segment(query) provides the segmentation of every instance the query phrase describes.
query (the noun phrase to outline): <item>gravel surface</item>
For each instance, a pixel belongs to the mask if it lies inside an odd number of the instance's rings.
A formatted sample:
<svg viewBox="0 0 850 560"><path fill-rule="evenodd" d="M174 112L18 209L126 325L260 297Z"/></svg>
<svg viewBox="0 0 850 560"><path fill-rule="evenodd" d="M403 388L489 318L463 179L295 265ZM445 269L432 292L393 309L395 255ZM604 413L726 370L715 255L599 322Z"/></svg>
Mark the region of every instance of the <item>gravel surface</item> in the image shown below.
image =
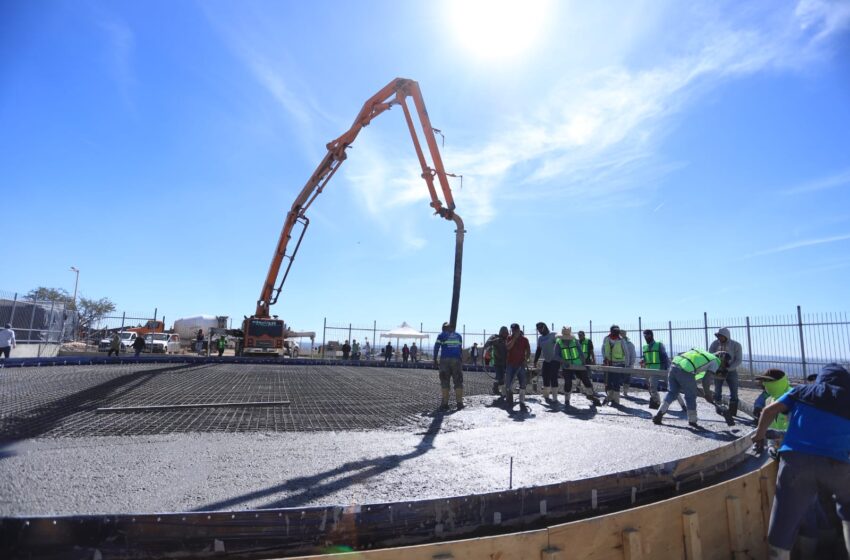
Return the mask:
<svg viewBox="0 0 850 560"><path fill-rule="evenodd" d="M590 407L584 396L572 395L573 407L554 409L538 395L529 396L529 413L508 412L486 394L490 381L484 374L466 375L471 394L464 410L436 415L432 409L439 391L435 372L351 367L234 366L166 367L159 365L32 368L2 371L0 385L0 515L14 516L245 509L400 501L497 491L508 487L512 457L514 487L540 485L622 471L705 452L747 433L752 422L729 428L707 403L700 402L701 431L692 430L675 403L663 426L653 426L645 392L623 400L624 408ZM202 398L209 402L291 400L290 409L275 414L249 407L232 410L204 409L134 413L98 413L99 407L196 402Z"/></svg>

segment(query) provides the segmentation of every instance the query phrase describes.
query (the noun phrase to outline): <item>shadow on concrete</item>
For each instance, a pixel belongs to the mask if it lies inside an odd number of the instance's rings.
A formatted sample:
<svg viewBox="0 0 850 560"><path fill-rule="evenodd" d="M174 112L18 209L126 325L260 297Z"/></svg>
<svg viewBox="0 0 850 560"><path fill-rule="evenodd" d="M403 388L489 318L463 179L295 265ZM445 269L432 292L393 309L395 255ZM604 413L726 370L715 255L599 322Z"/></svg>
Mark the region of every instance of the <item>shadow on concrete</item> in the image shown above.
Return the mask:
<svg viewBox="0 0 850 560"><path fill-rule="evenodd" d="M270 501L253 509L269 509L297 507L327 496L356 483L362 483L373 477L399 467L404 462L423 455L435 447L433 443L440 431L445 413L433 414L432 419L421 440L411 452L400 455L396 454L378 458L348 462L333 469L313 475L289 479L284 483L204 505L192 510L198 512L216 511L235 507L245 503L283 493L290 495Z"/></svg>
<svg viewBox="0 0 850 560"><path fill-rule="evenodd" d="M113 378L94 386L11 416L0 421L0 446L5 446L20 440L38 437L50 431L67 418L81 412L92 412L103 405L105 399L116 399L140 387L162 373L197 367L194 363L179 365L130 373ZM10 456L10 452L0 447L0 459Z"/></svg>

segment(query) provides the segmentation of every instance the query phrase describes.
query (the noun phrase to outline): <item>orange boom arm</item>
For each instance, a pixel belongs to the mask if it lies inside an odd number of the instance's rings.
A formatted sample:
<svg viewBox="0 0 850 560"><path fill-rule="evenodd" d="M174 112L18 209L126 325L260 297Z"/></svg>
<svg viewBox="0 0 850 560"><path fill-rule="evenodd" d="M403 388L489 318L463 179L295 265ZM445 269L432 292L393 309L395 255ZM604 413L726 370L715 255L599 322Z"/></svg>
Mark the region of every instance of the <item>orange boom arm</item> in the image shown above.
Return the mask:
<svg viewBox="0 0 850 560"><path fill-rule="evenodd" d="M396 78L366 102L349 130L336 139L327 144L327 153L296 198L286 217L256 308L255 318L268 318L270 306L276 303L309 223L306 212L317 196L321 193L347 156L346 150L354 141L362 129L376 117L397 104L402 107L414 146L431 199L430 205L438 216L453 221L457 224L454 284L450 316L452 324L456 324L460 285L463 237L463 220L454 212L455 206L447 176L456 177L445 171L432 126L417 82L410 79ZM407 100L408 96L412 100L434 167L428 166ZM291 255L286 252L294 230L299 223L302 228ZM284 258L289 260L280 284L275 287ZM436 176L444 200L439 198L435 183Z"/></svg>

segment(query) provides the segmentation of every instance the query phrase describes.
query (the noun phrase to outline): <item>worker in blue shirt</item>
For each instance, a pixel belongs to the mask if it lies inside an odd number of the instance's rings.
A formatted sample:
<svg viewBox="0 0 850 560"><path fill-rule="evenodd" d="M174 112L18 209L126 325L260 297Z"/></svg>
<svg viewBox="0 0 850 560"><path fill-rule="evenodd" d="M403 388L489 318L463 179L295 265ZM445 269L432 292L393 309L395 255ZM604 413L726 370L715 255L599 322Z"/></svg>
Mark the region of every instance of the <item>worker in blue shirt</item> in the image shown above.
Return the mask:
<svg viewBox="0 0 850 560"><path fill-rule="evenodd" d="M439 377L441 385L441 400L440 411L448 410L448 399L451 379L454 384L456 400L456 406L458 410L464 408L463 399L463 376L461 359L462 355L462 338L448 321L442 324L442 331L438 336L434 348L434 361L439 370Z"/></svg>
<svg viewBox="0 0 850 560"><path fill-rule="evenodd" d="M779 449L780 459L776 492L769 523L768 538L771 558L788 559L802 521L821 490L831 495L836 504L838 517L842 520L845 545L850 556L850 373L837 363L825 365L814 383L795 387L763 410L753 440L758 451L763 451L768 428L779 414L788 414L788 425L783 444Z"/></svg>

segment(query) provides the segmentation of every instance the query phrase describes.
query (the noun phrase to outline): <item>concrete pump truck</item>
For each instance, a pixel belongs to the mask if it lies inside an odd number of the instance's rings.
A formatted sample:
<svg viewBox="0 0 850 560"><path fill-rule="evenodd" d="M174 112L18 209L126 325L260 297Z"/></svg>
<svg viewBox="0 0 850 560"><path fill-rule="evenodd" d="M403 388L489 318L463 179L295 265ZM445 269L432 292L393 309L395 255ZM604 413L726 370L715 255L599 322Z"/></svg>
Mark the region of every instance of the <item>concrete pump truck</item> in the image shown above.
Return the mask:
<svg viewBox="0 0 850 560"><path fill-rule="evenodd" d="M353 143L360 131L376 117L396 105L401 106L431 199L430 205L437 215L456 224L456 237L453 286L449 321L456 326L460 291L464 229L463 221L455 212L455 205L447 177L458 177L445 171L432 126L417 82L409 79L396 78L365 102L349 130L328 144L326 154L294 201L287 215L253 315L245 318L242 327L243 340L236 354L249 355L280 355L285 352L287 338L313 334L291 331L282 319L270 315L270 306L277 302L309 223L306 213L315 199L322 191L347 157L346 150ZM407 99L412 101L433 165L428 165ZM287 249L296 229L300 228L297 240L290 253ZM289 260L279 284L277 282L284 259ZM444 198L441 202L435 183L435 177Z"/></svg>

